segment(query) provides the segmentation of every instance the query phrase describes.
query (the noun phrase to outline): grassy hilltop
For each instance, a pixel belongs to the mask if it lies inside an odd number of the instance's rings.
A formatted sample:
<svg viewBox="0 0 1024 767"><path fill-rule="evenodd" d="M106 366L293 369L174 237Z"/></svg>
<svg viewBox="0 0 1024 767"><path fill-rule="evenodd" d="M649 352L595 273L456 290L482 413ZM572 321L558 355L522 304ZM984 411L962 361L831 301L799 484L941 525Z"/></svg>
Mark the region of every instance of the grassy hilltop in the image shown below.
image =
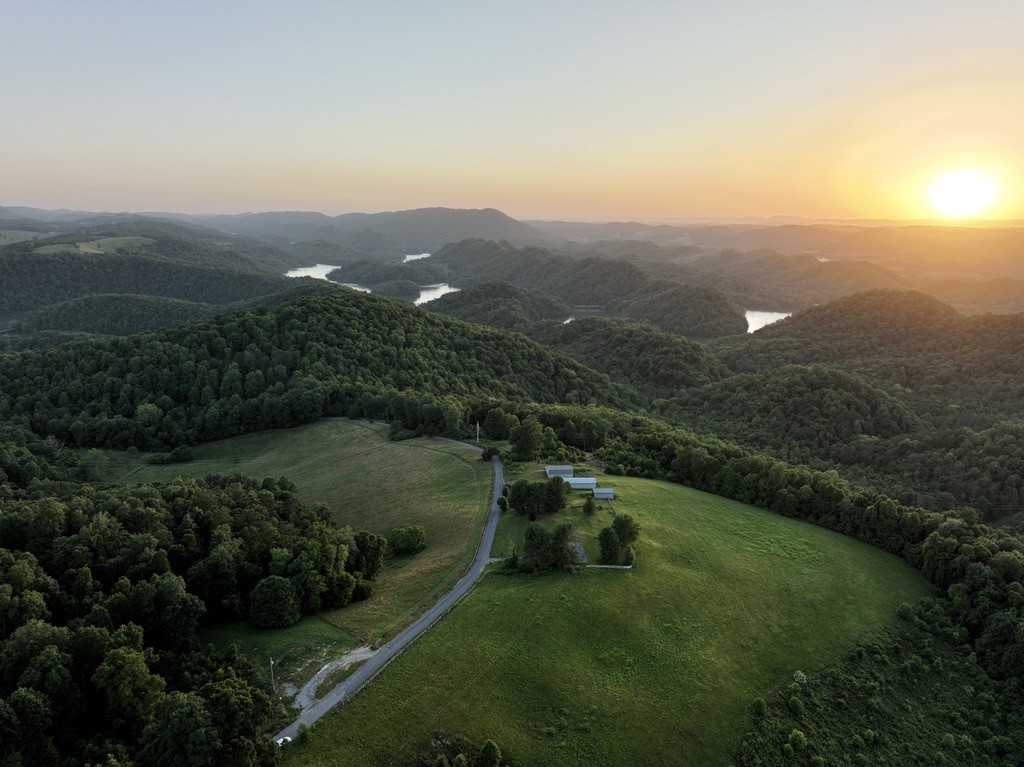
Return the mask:
<svg viewBox="0 0 1024 767"><path fill-rule="evenodd" d="M929 592L923 579L899 559L853 539L725 499L667 483L618 477L616 509L632 515L643 525L633 572L585 570L583 574L535 577L489 575L453 612L412 646L356 698L328 715L311 733L309 743L288 749L288 765L407 765L440 721L441 728L477 743L493 737L516 765L662 764L693 765L724 764L747 724L751 701L798 670L809 672L833 664L854 646L859 635L890 620L899 604Z"/></svg>

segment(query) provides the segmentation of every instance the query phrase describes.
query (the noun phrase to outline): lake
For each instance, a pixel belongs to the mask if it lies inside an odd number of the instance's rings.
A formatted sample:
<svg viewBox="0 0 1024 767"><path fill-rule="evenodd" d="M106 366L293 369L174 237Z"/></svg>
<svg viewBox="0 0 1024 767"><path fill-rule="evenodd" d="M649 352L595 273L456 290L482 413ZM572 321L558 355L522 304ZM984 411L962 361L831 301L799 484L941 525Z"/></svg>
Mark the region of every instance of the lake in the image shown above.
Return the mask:
<svg viewBox="0 0 1024 767"><path fill-rule="evenodd" d="M340 267L335 265L323 264L317 264L312 267L297 268L288 271L285 276L290 277L312 277L318 279L327 280L327 274L333 270Z"/></svg>
<svg viewBox="0 0 1024 767"><path fill-rule="evenodd" d="M790 316L791 312L774 312L747 310L745 313L748 325L748 333L752 333L761 328Z"/></svg>
<svg viewBox="0 0 1024 767"><path fill-rule="evenodd" d="M445 283L438 284L421 286L419 296L413 303L418 305L456 291L460 290ZM312 267L296 268L285 273L287 277L311 277L328 281L327 274L338 267L334 265L318 264ZM364 292L372 292L369 288L355 284L337 283ZM428 257L431 254L420 254L405 257L407 261Z"/></svg>

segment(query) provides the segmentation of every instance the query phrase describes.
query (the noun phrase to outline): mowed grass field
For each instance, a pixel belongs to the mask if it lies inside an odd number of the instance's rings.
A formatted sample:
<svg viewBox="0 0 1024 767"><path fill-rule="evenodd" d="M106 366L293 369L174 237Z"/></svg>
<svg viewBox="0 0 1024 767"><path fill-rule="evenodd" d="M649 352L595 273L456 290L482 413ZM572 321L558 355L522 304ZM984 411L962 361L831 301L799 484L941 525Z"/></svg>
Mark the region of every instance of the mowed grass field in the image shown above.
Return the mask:
<svg viewBox="0 0 1024 767"><path fill-rule="evenodd" d="M611 765L726 765L748 720L752 701L800 670L810 674L842 658L866 632L892 619L899 605L930 593L922 577L899 559L853 539L735 502L670 483L615 477L618 511L631 514L643 525L633 571L583 570L581 575L511 576L489 573L470 595L352 700L331 712L312 729L308 741L285 749L286 765L408 765L438 725L477 744L492 737L514 763L531 767ZM610 510L597 516L606 525Z"/></svg>
<svg viewBox="0 0 1024 767"><path fill-rule="evenodd" d="M295 659L313 654L326 656L337 649L382 640L394 634L452 586L473 558L490 498L492 475L490 464L481 461L477 453L463 446L426 438L390 443L385 428L365 423L332 418L298 428L269 431L197 446L194 460L184 464L152 465L125 453L109 453L111 479L124 483L162 482L180 475L200 477L210 474L245 474L258 477L285 476L295 482L303 502L322 502L328 505L336 524L385 534L397 526L415 524L425 527L428 543L426 550L411 557L386 559L372 598L280 630L254 630L244 623L228 625L210 633L211 639L235 642L258 657L290 645L307 649L291 653Z"/></svg>

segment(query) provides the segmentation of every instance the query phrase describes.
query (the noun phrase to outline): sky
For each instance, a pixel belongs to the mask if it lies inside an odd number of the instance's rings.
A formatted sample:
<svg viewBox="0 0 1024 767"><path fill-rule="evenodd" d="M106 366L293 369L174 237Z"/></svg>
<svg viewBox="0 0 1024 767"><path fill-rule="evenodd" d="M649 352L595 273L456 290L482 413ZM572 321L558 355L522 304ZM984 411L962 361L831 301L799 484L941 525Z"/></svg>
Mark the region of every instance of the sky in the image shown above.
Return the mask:
<svg viewBox="0 0 1024 767"><path fill-rule="evenodd" d="M972 167L991 174L1002 194L985 218L1024 220L1024 4L1017 0L886 0L665 2L580 0L486 2L326 0L196 2L0 0L0 205L120 211L233 212L311 209L331 214L437 206L500 209L518 218L590 220L774 216L909 219L936 217L927 200L927 185L942 172Z"/></svg>

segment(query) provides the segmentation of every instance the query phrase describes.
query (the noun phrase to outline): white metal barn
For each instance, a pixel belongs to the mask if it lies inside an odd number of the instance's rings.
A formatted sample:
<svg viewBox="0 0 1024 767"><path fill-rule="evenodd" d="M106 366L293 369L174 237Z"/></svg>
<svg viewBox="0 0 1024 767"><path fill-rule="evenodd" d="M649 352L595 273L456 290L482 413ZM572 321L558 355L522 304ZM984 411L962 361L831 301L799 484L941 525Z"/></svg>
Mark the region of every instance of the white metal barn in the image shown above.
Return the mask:
<svg viewBox="0 0 1024 767"><path fill-rule="evenodd" d="M594 490L597 486L597 479L592 477L581 477L577 478L571 477L563 477L563 480L569 485L572 490Z"/></svg>
<svg viewBox="0 0 1024 767"><path fill-rule="evenodd" d="M615 499L615 492L614 488L594 488L592 492L595 499L604 500L611 500Z"/></svg>
<svg viewBox="0 0 1024 767"><path fill-rule="evenodd" d="M552 465L546 467L546 474L549 479L557 476L565 479L574 477L574 468L570 465Z"/></svg>

